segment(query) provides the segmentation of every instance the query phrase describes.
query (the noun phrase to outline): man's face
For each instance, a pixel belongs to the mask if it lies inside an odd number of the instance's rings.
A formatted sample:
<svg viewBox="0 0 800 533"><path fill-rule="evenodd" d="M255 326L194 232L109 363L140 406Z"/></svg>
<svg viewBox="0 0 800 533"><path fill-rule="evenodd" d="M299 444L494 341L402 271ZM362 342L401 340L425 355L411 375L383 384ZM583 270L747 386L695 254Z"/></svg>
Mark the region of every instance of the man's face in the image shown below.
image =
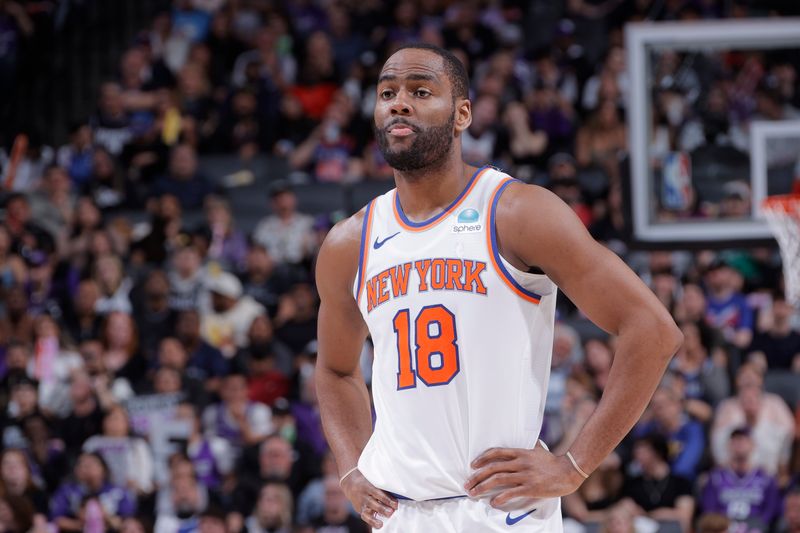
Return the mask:
<svg viewBox="0 0 800 533"><path fill-rule="evenodd" d="M386 62L379 78L373 124L376 140L384 158L392 168L402 171L411 171L436 165L444 160L451 150L455 134L456 106L450 81L444 72L444 60L434 53L425 50L405 49L396 53ZM469 115L469 104L465 111Z"/></svg>

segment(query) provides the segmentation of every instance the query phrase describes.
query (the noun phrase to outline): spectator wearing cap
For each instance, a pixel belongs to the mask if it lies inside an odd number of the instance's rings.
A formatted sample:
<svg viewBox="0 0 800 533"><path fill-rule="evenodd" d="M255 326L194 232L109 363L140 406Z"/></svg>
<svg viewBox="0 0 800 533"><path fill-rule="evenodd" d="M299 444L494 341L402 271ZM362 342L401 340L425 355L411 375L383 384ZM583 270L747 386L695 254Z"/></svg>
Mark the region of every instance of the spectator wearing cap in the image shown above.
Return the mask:
<svg viewBox="0 0 800 533"><path fill-rule="evenodd" d="M758 467L782 480L787 473L795 431L794 419L791 412L781 397L763 390L763 376L753 363L745 363L739 368L736 378L736 396L724 400L717 408L710 436L711 451L717 465L724 465L730 462L728 443L732 430L747 425L751 430L751 434L754 444L750 464L754 467Z"/></svg>
<svg viewBox="0 0 800 533"><path fill-rule="evenodd" d="M244 529L247 533L292 533L293 501L291 492L285 483L276 481L269 481L264 484L259 492L258 499L251 515L245 520Z"/></svg>
<svg viewBox="0 0 800 533"><path fill-rule="evenodd" d="M208 196L214 192L212 184L198 170L198 164L196 150L189 144L177 144L172 150L170 156L168 173L157 180L153 187L152 196L158 196L168 194L175 196L184 210L200 209Z"/></svg>
<svg viewBox="0 0 800 533"><path fill-rule="evenodd" d="M686 479L671 473L668 460L668 445L666 439L656 434L650 435L636 439L633 446L633 457L640 473L627 476L623 488L624 499L634 504L635 513L655 520L678 522L683 531L690 531L695 505L692 495L692 484Z"/></svg>
<svg viewBox="0 0 800 533"><path fill-rule="evenodd" d="M654 394L650 406L653 417L652 421L644 424L639 428L640 434L656 433L665 438L669 447L669 457L670 469L673 474L694 482L702 458L706 443L703 428L697 420L692 420L686 412L683 406L682 400L673 389L667 386L660 386Z"/></svg>
<svg viewBox="0 0 800 533"><path fill-rule="evenodd" d="M725 339L739 349L743 349L751 344L753 333L753 313L741 291L742 280L740 274L723 258L716 258L709 266L704 277L706 288L707 309L705 319L707 323L721 331Z"/></svg>
<svg viewBox="0 0 800 533"><path fill-rule="evenodd" d="M41 249L25 249L22 254L28 267L28 276L26 284L26 288L28 299L27 312L32 316L47 314L59 320L63 317L63 303L64 297L62 289L54 278L55 265L56 257Z"/></svg>
<svg viewBox="0 0 800 533"><path fill-rule="evenodd" d="M744 218L750 216L751 202L750 186L743 181L729 181L723 186L722 191L723 195L719 207L719 218Z"/></svg>
<svg viewBox="0 0 800 533"><path fill-rule="evenodd" d="M772 299L772 306L768 309L763 309L760 313L768 313L768 327L766 331L757 332L754 336L753 341L747 349L748 359L755 357L763 360L766 367L771 371L792 370L800 373L800 335L792 326L791 321L794 311L793 306L785 300L785 296L781 293L776 293Z"/></svg>
<svg viewBox="0 0 800 533"><path fill-rule="evenodd" d="M701 491L700 506L703 512L712 512L722 514L731 520L732 525L748 530L769 531L774 520L780 515L781 497L776 479L762 469L751 465L751 459L754 445L748 426L743 426L732 431L728 444L728 465L713 469Z"/></svg>
<svg viewBox="0 0 800 533"><path fill-rule="evenodd" d="M276 262L296 265L308 260L313 252L313 217L297 212L297 197L286 182L276 184L270 191L272 215L267 216L259 222L253 233L253 240L266 248L270 255Z"/></svg>
<svg viewBox="0 0 800 533"><path fill-rule="evenodd" d="M243 294L242 285L238 278L229 272L221 272L208 279L207 286L210 296L210 306L202 312L201 327L202 336L208 343L221 351L226 358L231 358L236 354L237 350L247 345L247 334L255 317L266 312L264 308L251 297Z"/></svg>

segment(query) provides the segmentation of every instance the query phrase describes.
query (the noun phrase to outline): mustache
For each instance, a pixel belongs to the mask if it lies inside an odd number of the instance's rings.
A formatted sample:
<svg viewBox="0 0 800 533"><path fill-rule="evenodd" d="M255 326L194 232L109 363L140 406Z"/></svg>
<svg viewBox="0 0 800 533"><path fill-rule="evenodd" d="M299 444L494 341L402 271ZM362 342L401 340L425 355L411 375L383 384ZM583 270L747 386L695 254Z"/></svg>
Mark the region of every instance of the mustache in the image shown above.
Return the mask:
<svg viewBox="0 0 800 533"><path fill-rule="evenodd" d="M398 118L389 123L383 130L388 131L394 126L400 124L409 127L412 131L416 132L420 131L418 127L405 119L401 118Z"/></svg>

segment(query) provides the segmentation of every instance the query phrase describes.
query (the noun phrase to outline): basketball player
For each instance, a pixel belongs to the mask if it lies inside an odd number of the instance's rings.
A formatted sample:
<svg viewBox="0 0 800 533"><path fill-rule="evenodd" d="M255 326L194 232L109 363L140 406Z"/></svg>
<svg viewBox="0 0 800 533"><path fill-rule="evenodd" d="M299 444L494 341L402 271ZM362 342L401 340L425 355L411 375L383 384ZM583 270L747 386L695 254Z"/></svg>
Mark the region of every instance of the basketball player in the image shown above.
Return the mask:
<svg viewBox="0 0 800 533"><path fill-rule="evenodd" d="M317 385L323 425L338 466L342 488L367 525L393 532L479 532L496 531L561 532L560 496L573 492L615 447L640 416L682 338L680 332L656 297L621 260L592 239L570 208L546 190L516 181L494 168L472 168L461 161L461 135L472 122L467 75L461 63L449 52L423 44L400 49L382 66L373 123L380 149L393 170L397 189L373 200L365 209L334 227L324 243L318 258L317 279L321 297ZM618 337L616 354L604 398L565 456L554 456L538 441L548 383L557 285L596 323ZM373 431L369 394L359 369L359 356L367 333L375 345L372 392L377 417Z"/></svg>

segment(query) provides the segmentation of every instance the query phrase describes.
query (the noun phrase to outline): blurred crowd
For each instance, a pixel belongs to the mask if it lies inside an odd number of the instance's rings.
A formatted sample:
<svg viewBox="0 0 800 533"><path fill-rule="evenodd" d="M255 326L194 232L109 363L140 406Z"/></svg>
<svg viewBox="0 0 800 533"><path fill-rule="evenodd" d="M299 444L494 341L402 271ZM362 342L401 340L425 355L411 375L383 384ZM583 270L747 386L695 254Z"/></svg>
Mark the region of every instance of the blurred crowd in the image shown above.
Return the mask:
<svg viewBox="0 0 800 533"><path fill-rule="evenodd" d="M572 207L594 236L624 258L672 312L686 339L643 418L616 452L563 505L568 530L619 533L664 531L800 533L800 337L797 311L784 299L780 258L775 247L718 252L638 251L628 249L622 194L628 153L625 113L628 90L622 27L626 21L710 19L777 15L794 3L709 0L427 1L173 0L138 35L119 59L118 75L102 84L94 114L71 126L68 143L52 146L33 131L10 136L0 156L0 531L17 533L63 531L142 533L318 533L367 531L344 497L320 424L313 381L318 300L313 277L314 257L334 217L301 213L293 184L391 180L391 172L372 138L371 117L378 69L395 46L418 41L441 45L455 52L470 70L473 123L463 136L464 158L474 164L495 164L519 178L548 187ZM775 120L796 115L800 100L797 58L744 53L713 57L714 69L688 54L662 52L655 61L652 161L655 168L667 153L716 145L741 153L749 119L765 115ZM563 453L595 407L607 380L615 341L592 327L565 297L560 297L543 437L554 451ZM244 161L265 155L288 164L288 175L261 192L265 215L250 231L237 226L237 207L218 177L205 174L203 157L225 153ZM13 82L12 72L45 2L0 0L0 81ZM366 342L361 358L369 381L372 349ZM699 210L701 203L669 209Z"/></svg>

